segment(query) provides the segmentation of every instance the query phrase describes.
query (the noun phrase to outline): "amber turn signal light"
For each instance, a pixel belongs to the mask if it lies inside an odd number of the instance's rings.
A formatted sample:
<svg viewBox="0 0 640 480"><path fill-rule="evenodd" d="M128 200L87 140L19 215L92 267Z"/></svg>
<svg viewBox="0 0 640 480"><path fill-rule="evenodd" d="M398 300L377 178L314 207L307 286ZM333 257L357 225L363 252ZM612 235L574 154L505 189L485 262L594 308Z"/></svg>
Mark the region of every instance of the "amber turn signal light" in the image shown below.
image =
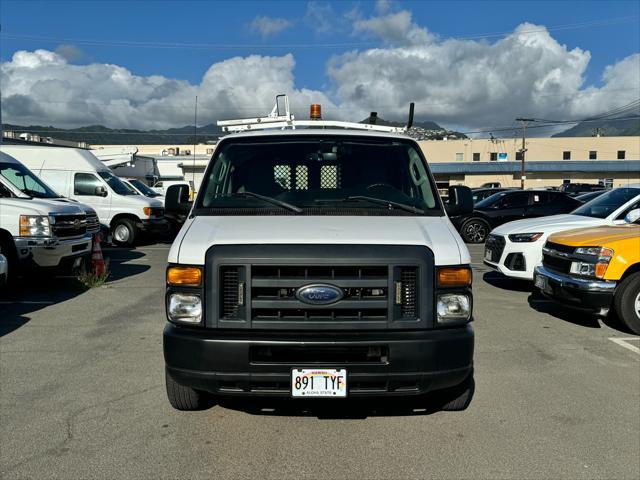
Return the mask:
<svg viewBox="0 0 640 480"><path fill-rule="evenodd" d="M439 287L471 286L472 280L472 273L470 267L444 267L437 270L437 283Z"/></svg>
<svg viewBox="0 0 640 480"><path fill-rule="evenodd" d="M168 267L166 279L168 285L177 286L200 286L202 281L202 271L200 267Z"/></svg>

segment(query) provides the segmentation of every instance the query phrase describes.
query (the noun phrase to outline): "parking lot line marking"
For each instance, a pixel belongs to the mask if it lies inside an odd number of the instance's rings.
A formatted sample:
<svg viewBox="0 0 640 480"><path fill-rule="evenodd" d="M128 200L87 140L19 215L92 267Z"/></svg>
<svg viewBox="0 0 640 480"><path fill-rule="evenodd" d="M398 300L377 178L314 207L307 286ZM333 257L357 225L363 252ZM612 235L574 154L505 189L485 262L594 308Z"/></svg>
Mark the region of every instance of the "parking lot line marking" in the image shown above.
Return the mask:
<svg viewBox="0 0 640 480"><path fill-rule="evenodd" d="M640 338L634 337L610 337L609 340L635 353L640 355L640 348L636 346L627 342L630 340L636 341L640 340Z"/></svg>

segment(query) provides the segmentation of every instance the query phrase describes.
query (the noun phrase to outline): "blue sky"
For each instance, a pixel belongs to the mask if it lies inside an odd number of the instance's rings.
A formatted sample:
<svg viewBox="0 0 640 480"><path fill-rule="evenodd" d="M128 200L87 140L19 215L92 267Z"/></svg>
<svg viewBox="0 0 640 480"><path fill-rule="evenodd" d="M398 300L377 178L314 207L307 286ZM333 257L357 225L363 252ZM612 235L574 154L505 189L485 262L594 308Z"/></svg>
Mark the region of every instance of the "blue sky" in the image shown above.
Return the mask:
<svg viewBox="0 0 640 480"><path fill-rule="evenodd" d="M16 51L56 50L66 57L69 65L111 64L123 67L134 75L147 78L154 75L199 85L211 66L232 58L254 55L282 58L291 53L294 64L290 72L296 89L322 92L339 108L354 110L355 92L346 92L346 85L355 78L367 87L367 79L346 76L349 51L359 54L358 61L363 61L364 54L372 49L398 51L408 45L415 47L416 42L391 36L367 21L391 22L401 12L406 12L420 38L437 46L451 39L462 39L468 43L461 51L473 51L474 46L491 45L501 41L523 23L545 28L553 41L544 47L555 55L559 46L570 52L577 49L585 55L579 68L576 93L592 86L602 89L605 69L640 52L640 2L625 1L571 2L542 1L536 2L435 2L413 1L387 2L359 1L324 2L284 1L259 2L251 1L223 2L188 1L74 1L22 1L3 0L0 5L2 31L1 62L8 65ZM441 65L440 77L427 79L432 83L447 84L446 69ZM436 114L447 122L461 124L458 117L441 112ZM548 75L555 67L551 64L540 73L532 69L532 75ZM328 73L337 58L340 72ZM361 69L362 74L377 75L376 70ZM455 47L446 49L448 55L457 55ZM438 92L423 96L432 102ZM394 87L403 88L402 82L395 78ZM507 76L510 62L501 65ZM635 88L634 79L624 87ZM535 64L539 56L532 55L531 62ZM27 97L34 92L16 92ZM605 100L601 108L609 107ZM423 68L430 70L428 61Z"/></svg>

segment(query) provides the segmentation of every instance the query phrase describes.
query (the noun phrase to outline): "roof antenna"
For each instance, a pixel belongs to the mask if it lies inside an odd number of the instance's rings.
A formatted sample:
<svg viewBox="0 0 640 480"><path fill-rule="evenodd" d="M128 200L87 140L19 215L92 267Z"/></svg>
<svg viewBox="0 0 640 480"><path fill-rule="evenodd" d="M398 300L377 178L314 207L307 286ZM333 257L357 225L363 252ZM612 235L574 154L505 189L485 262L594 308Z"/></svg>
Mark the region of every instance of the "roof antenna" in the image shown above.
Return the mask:
<svg viewBox="0 0 640 480"><path fill-rule="evenodd" d="M410 104L409 113L408 124L407 122L406 130L408 130L412 127L414 118L414 109L415 105L414 102L411 102Z"/></svg>

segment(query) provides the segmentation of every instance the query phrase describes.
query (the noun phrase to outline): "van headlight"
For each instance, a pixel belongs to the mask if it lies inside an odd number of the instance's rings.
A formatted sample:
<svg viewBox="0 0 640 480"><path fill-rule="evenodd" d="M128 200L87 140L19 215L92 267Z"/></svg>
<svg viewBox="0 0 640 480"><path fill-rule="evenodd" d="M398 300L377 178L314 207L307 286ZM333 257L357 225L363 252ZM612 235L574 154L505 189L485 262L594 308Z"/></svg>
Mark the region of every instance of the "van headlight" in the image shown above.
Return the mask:
<svg viewBox="0 0 640 480"><path fill-rule="evenodd" d="M439 294L437 297L437 322L444 325L453 324L465 323L469 321L471 316L471 302L469 296L465 294L449 293L445 294Z"/></svg>
<svg viewBox="0 0 640 480"><path fill-rule="evenodd" d="M199 295L180 293L172 293L169 298L168 307L168 318L172 321L194 324L200 323L202 316L202 303Z"/></svg>
<svg viewBox="0 0 640 480"><path fill-rule="evenodd" d="M19 224L19 232L20 236L43 237L51 237L51 229L48 216L38 215L20 215Z"/></svg>

